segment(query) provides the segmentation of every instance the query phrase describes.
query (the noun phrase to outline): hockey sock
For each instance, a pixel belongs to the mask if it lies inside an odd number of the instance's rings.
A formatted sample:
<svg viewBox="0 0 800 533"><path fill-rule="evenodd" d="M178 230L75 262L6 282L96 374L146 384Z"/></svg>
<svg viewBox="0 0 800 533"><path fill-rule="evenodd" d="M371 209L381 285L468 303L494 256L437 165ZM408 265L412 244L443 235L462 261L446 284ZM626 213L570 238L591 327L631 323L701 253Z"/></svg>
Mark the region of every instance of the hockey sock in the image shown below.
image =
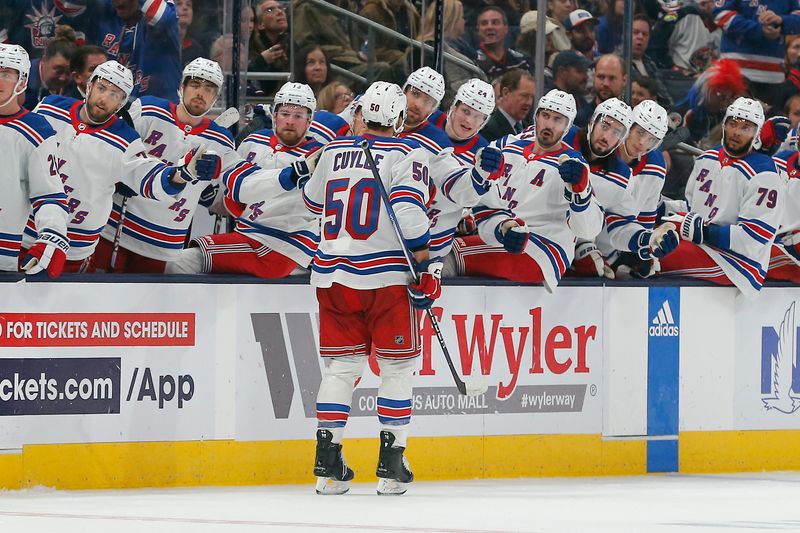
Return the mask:
<svg viewBox="0 0 800 533"><path fill-rule="evenodd" d="M416 358L396 360L379 357L378 362L381 374L381 383L378 391L377 408L379 421L382 429L392 432L396 438L394 446L405 447L411 418L412 402L412 378L417 362Z"/></svg>
<svg viewBox="0 0 800 533"><path fill-rule="evenodd" d="M361 356L343 356L329 358L329 363L324 374L317 397L316 407L317 411L318 428L328 429L333 435L332 443L341 443L346 423L348 419L354 386L357 379L361 376L367 361L367 357Z"/></svg>

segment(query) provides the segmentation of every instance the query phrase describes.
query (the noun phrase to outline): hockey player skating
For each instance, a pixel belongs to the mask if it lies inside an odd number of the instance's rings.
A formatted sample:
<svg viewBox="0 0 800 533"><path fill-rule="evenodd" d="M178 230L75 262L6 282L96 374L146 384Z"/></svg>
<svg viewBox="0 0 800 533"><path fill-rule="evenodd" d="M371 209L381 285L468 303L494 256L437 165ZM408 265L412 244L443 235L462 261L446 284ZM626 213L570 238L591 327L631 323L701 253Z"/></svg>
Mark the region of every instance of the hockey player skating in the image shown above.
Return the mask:
<svg viewBox="0 0 800 533"><path fill-rule="evenodd" d="M306 174L313 169L305 166L305 157L321 147L320 143L306 136L316 107L316 100L310 86L298 83L286 83L275 95L273 107L274 130L263 129L249 135L238 148L238 153L244 160L227 170L222 177L226 204L231 212L237 216L235 230L229 233L204 236L193 240L190 248L183 250L178 260L167 266L166 273L219 273L248 274L264 278L281 278L307 267L314 255L318 241L318 221L305 210L297 184L299 173Z"/></svg>
<svg viewBox="0 0 800 533"><path fill-rule="evenodd" d="M562 141L577 113L573 96L558 90L553 90L541 98L535 116L535 140L518 140L506 144L502 151L505 164L498 182L502 197L508 201L508 210L500 210L485 206L474 208L479 234L456 239L452 255L447 258L446 272L497 277L523 282L543 282L550 291L555 288L572 260L576 237L591 240L600 232L603 222L603 213L593 195L589 175L589 167L582 155Z"/></svg>
<svg viewBox="0 0 800 533"><path fill-rule="evenodd" d="M25 93L30 69L30 61L27 52L19 45L0 45L0 143L4 148L4 164L0 170L3 193L0 197L0 271L17 272L23 231L31 211L38 237L22 262L23 269L30 275L46 270L50 277L58 277L62 271L69 245L66 235L66 198L60 178L52 166L56 144L53 130L44 118L21 107L17 97Z"/></svg>
<svg viewBox="0 0 800 533"><path fill-rule="evenodd" d="M722 285L735 285L745 296L752 297L758 294L766 274L772 245L783 216L786 198L786 182L778 175L773 159L752 150L764 121L763 109L756 100L740 97L728 107L723 123L722 145L707 151L697 158L686 188L687 212L680 212L663 218L675 225L682 240L677 249L661 261L661 274L688 276L707 280Z"/></svg>
<svg viewBox="0 0 800 533"><path fill-rule="evenodd" d="M317 398L317 445L314 472L318 479L316 489L319 494L340 494L346 492L354 475L342 455L342 439L351 404L354 385L364 370L370 350L374 345L381 376L377 404L380 427L380 446L377 473L379 494L402 494L414 477L404 456L411 414L412 377L420 351L419 318L416 308L428 307L440 292L440 263L429 261L429 224L425 206L429 199L430 178L425 150L414 140L394 138L405 120L406 98L398 85L378 81L370 86L362 98L362 115L368 129L363 137L349 137L336 140L325 146L310 181L303 187L303 197L309 211L322 218L321 240L312 267L311 284L316 287L320 310L320 352L328 361ZM367 138L381 179L421 276L419 283L409 285L411 275L359 141Z"/></svg>
<svg viewBox="0 0 800 533"><path fill-rule="evenodd" d="M113 60L102 64L95 69L87 87L87 95L84 101L62 96L48 96L37 106L36 111L45 117L56 132L56 138L59 144L52 166L63 182L69 211L68 236L70 243L65 271L94 271L90 258L96 247L99 237L109 218L116 183L121 182L144 198L169 201L179 194L188 183L199 181L210 181L220 174L220 157L200 149L188 152L176 165L170 165L146 156L147 149L136 131L117 117L116 113L125 105L133 88L133 79L130 70ZM30 220L23 240L32 244L36 236Z"/></svg>
<svg viewBox="0 0 800 533"><path fill-rule="evenodd" d="M99 269L117 272L163 273L167 262L176 260L184 247L192 219L199 203L209 207L216 195L216 181L212 183L200 182L187 184L174 200L167 202L156 202L137 196L129 198L119 241L115 264L111 264L115 238L122 208L122 197L116 194L111 216L102 234L93 258L93 264ZM229 131L205 117L219 96L224 80L220 65L206 58L197 58L185 66L178 91L179 101L177 105L162 98L147 96L140 98L141 113L134 121L134 126L143 140L149 156L171 165L180 160L189 150L203 148L216 153L222 158L222 169L226 168L239 159L234 149L233 139Z"/></svg>

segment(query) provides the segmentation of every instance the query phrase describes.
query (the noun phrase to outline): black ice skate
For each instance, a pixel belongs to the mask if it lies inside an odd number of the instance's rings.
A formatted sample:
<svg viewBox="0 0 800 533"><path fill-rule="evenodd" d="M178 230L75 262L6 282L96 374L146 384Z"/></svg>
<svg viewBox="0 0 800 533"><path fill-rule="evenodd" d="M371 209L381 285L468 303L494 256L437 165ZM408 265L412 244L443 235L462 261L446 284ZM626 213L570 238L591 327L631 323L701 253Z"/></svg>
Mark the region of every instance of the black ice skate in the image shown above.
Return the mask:
<svg viewBox="0 0 800 533"><path fill-rule="evenodd" d="M317 442L314 475L317 476L316 493L325 495L332 494L344 494L350 489L349 483L354 477L354 473L347 465L342 454L342 445L332 443L333 436L330 431L323 429L317 429Z"/></svg>
<svg viewBox="0 0 800 533"><path fill-rule="evenodd" d="M379 479L376 492L380 495L399 495L404 494L407 490L408 484L413 481L413 474L407 461L404 455L405 447L392 447L395 441L395 437L390 431L380 431L381 444L377 469L376 474Z"/></svg>

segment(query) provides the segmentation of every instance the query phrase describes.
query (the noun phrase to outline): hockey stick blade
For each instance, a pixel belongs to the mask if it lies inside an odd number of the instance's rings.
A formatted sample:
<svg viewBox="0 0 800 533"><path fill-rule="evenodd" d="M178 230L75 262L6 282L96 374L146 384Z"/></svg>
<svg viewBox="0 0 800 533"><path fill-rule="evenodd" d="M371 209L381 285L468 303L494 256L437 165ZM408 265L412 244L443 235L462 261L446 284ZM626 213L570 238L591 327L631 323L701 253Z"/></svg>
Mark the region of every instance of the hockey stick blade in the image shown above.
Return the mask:
<svg viewBox="0 0 800 533"><path fill-rule="evenodd" d="M388 194L381 180L367 140L363 140L358 144L364 152L375 182L395 233L408 266L415 281L419 280L419 275L416 271L412 257L405 245L406 240L403 235L398 221L389 200ZM436 316L430 306L426 310L454 381L460 394L465 395L478 395L484 393L489 388L482 384L471 383L469 387L458 374L444 339Z"/></svg>
<svg viewBox="0 0 800 533"><path fill-rule="evenodd" d="M231 107L223 111L214 121L218 125L224 128L229 128L233 125L239 122L240 118L240 114L237 108Z"/></svg>

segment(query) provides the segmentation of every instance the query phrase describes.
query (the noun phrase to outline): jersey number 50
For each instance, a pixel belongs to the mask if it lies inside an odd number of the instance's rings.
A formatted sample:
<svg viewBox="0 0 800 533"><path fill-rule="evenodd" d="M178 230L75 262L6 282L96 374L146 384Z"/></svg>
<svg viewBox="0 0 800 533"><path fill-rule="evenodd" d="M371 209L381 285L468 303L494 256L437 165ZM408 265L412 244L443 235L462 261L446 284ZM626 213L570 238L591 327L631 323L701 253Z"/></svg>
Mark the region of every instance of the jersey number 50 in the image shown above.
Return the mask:
<svg viewBox="0 0 800 533"><path fill-rule="evenodd" d="M338 238L344 219L345 229L352 238L358 240L366 240L377 230L378 218L381 202L380 194L372 178L363 178L350 187L350 178L331 179L327 184L325 200L325 222L323 227L324 235L327 240L332 240Z"/></svg>

